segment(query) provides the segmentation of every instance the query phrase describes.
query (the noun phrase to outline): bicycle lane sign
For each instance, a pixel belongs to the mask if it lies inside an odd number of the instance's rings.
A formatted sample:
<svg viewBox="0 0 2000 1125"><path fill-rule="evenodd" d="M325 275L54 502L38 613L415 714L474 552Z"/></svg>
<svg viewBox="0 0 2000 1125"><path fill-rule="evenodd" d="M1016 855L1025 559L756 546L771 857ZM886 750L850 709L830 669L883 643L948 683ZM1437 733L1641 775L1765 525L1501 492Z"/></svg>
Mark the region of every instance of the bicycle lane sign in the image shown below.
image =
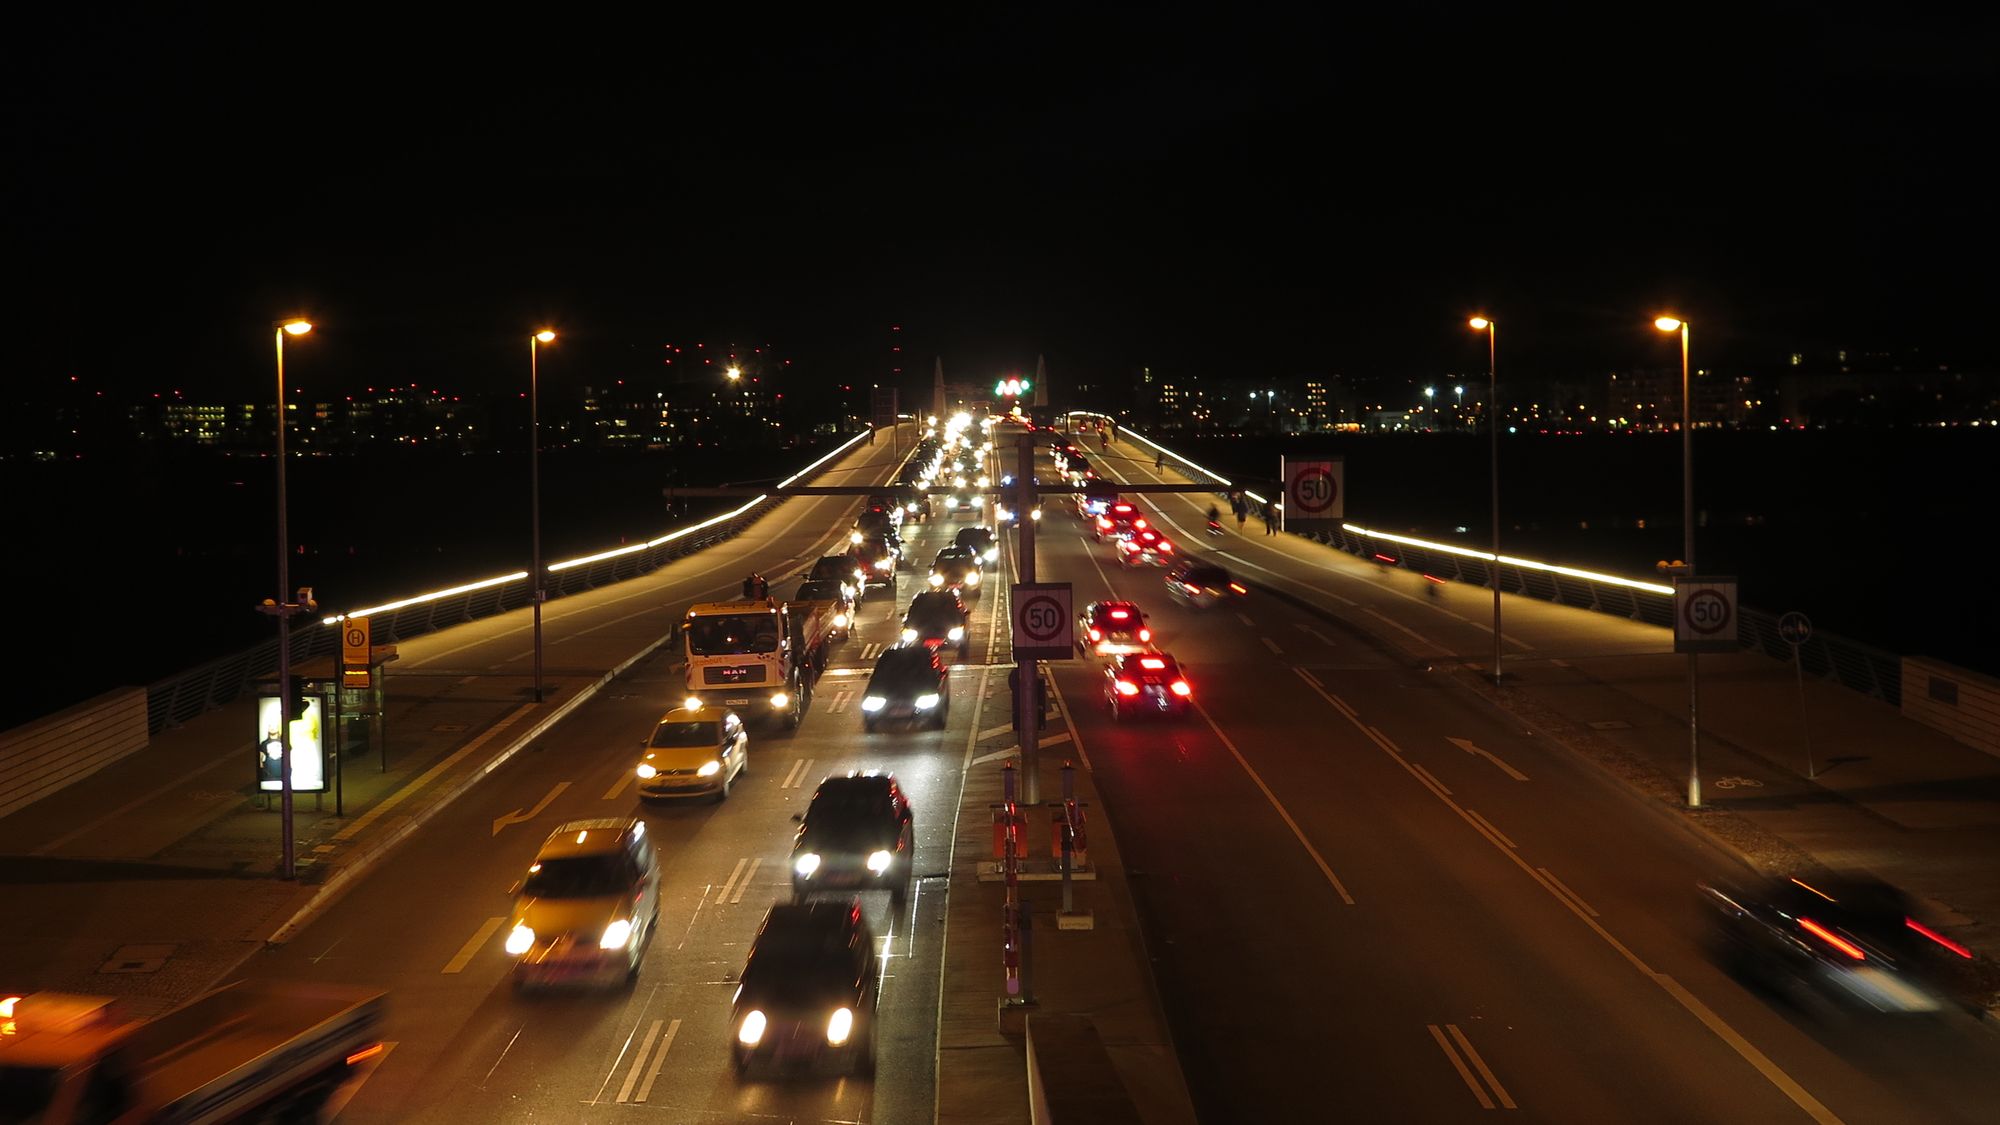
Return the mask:
<svg viewBox="0 0 2000 1125"><path fill-rule="evenodd" d="M1675 652L1734 652L1740 648L1737 638L1738 625L1737 582L1734 576L1722 577L1682 577L1675 580Z"/></svg>

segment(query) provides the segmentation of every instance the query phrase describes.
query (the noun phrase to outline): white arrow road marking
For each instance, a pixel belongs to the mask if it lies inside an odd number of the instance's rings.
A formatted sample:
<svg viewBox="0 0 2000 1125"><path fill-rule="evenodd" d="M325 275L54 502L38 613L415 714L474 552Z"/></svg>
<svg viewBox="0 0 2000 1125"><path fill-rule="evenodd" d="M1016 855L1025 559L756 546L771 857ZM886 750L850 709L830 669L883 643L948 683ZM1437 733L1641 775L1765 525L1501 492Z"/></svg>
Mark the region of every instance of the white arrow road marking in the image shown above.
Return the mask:
<svg viewBox="0 0 2000 1125"><path fill-rule="evenodd" d="M446 974L460 973L504 922L504 917L493 917L486 920L442 970Z"/></svg>
<svg viewBox="0 0 2000 1125"><path fill-rule="evenodd" d="M496 835L505 827L511 824L524 823L538 815L564 791L569 787L570 783L566 781L557 783L553 789L531 810L524 813L518 809L493 821L492 835Z"/></svg>
<svg viewBox="0 0 2000 1125"><path fill-rule="evenodd" d="M646 1102L654 1082L660 1074L664 1061L681 1025L681 1020L675 1019L669 1023L645 1080L633 1100L637 1102Z"/></svg>
<svg viewBox="0 0 2000 1125"><path fill-rule="evenodd" d="M1467 753L1486 758L1516 781L1525 781L1529 778L1492 753L1478 746L1469 740L1453 737L1449 737L1449 741Z"/></svg>

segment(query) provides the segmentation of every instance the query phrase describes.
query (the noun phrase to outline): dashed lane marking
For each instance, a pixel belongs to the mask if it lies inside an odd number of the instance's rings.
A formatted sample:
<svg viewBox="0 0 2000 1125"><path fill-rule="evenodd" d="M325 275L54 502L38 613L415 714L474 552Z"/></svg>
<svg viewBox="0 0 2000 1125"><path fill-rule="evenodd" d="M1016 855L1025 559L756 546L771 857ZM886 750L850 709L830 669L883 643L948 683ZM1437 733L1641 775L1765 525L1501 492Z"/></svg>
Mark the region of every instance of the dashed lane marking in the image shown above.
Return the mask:
<svg viewBox="0 0 2000 1125"><path fill-rule="evenodd" d="M441 970L445 974L456 974L462 971L485 944L504 923L504 917L491 917L484 922L475 933Z"/></svg>

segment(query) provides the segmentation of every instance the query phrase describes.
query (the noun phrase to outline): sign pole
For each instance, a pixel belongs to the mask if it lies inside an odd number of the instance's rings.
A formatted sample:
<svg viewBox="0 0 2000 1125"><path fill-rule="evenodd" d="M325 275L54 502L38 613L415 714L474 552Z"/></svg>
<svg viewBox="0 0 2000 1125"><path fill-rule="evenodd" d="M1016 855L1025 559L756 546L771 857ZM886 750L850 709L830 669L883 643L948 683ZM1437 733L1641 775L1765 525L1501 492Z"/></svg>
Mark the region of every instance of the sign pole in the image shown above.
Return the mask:
<svg viewBox="0 0 2000 1125"><path fill-rule="evenodd" d="M1017 660L1016 708L1020 741L1024 803L1032 806L1040 804L1038 754L1040 737L1038 704L1040 681L1039 662L1033 659ZM1036 521L1032 517L1036 500L1033 471L1033 451L1026 435L1017 438L1016 507L1018 583L1029 584L1036 582L1034 538Z"/></svg>

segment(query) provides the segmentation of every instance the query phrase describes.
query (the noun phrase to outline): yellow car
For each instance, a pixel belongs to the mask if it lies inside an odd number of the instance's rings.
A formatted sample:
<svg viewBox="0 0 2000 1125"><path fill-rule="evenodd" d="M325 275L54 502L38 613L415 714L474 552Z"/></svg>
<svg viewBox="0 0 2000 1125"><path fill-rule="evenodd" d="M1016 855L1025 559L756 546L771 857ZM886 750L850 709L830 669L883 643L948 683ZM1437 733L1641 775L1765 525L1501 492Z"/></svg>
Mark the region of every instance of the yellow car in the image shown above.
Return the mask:
<svg viewBox="0 0 2000 1125"><path fill-rule="evenodd" d="M747 772L747 733L735 712L712 708L677 708L664 714L645 743L641 762L636 766L638 792L642 799L702 796L713 796L718 802L726 798L735 779Z"/></svg>
<svg viewBox="0 0 2000 1125"><path fill-rule="evenodd" d="M517 987L608 978L628 982L636 978L659 915L659 872L644 822L631 818L602 818L561 824L545 841L523 880L513 888L517 899L505 943L505 951L517 958L513 976Z"/></svg>

